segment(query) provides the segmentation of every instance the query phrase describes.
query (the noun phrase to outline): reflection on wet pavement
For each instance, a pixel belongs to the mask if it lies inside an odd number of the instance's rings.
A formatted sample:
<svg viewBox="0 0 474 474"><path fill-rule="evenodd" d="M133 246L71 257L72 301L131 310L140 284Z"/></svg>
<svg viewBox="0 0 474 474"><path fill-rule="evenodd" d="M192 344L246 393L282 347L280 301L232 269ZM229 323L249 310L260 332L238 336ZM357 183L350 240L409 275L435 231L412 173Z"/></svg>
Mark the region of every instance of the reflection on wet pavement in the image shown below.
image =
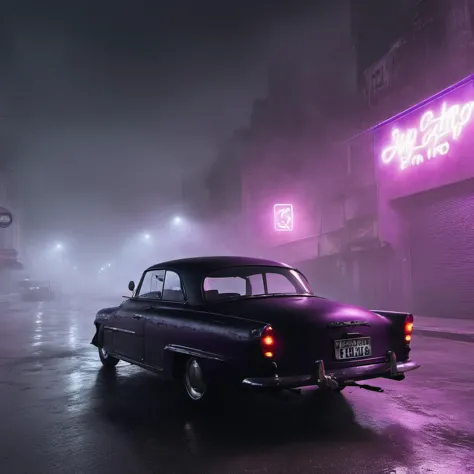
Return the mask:
<svg viewBox="0 0 474 474"><path fill-rule="evenodd" d="M474 366L474 344L418 337L414 341L414 355L424 366L401 382L383 381L379 384L387 391L382 394L351 388L345 390L344 395L309 393L303 396L290 394L277 398L244 395L223 400L218 406L198 410L187 405L176 387L143 370L121 363L112 371L102 370L94 347L89 344L93 334L93 319L96 309L79 304L46 303L42 304L19 305L3 315L3 329L0 335L0 375L1 431L0 472L11 473L116 472L137 473L337 473L430 473L453 474L474 472L474 392L470 388Z"/></svg>

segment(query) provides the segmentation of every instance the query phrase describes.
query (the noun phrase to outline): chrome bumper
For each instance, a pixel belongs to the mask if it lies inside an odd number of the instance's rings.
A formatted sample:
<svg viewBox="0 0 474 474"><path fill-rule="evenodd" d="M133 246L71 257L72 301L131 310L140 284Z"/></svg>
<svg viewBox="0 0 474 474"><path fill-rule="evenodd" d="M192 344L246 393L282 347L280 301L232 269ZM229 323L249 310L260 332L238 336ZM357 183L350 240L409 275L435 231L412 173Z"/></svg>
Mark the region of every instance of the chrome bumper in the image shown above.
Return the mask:
<svg viewBox="0 0 474 474"><path fill-rule="evenodd" d="M319 360L315 362L315 369L313 374L280 377L277 373L271 377L266 377L246 378L241 382L245 386L256 388L283 389L294 389L306 387L313 387L331 389L335 389L347 385L351 382L376 378L396 378L401 376L406 372L414 370L421 366L414 361L410 360L402 362L397 362L395 353L389 352L387 362L339 369L331 369L326 373L323 360Z"/></svg>

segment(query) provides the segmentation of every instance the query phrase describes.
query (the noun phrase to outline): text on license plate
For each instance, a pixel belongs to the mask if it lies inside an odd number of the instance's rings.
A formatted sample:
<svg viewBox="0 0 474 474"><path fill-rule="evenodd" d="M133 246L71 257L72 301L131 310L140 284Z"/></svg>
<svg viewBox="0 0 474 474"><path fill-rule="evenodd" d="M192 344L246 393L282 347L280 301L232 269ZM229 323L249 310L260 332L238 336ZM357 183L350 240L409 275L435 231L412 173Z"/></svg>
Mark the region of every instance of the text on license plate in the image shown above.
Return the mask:
<svg viewBox="0 0 474 474"><path fill-rule="evenodd" d="M369 336L364 338L347 339L339 340L335 340L335 355L337 360L341 360L357 358L367 357L371 356L371 340Z"/></svg>

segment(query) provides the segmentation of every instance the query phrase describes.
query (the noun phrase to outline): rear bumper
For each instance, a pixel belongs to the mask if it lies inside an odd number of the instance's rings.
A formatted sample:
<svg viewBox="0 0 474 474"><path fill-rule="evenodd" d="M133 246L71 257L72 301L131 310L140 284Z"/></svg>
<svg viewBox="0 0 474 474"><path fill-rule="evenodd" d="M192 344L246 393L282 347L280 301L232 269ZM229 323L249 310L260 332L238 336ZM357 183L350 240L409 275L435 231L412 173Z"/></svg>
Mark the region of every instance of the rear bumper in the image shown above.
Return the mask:
<svg viewBox="0 0 474 474"><path fill-rule="evenodd" d="M391 378L395 379L400 378L406 372L414 370L421 366L414 361L410 360L401 362L397 362L395 354L390 352L388 356L388 361L383 363L373 364L340 369L331 369L326 372L323 361L316 361L314 373L310 374L280 377L276 372L273 377L253 378L246 378L241 382L245 386L254 388L271 389L294 389L306 387L328 388L333 389L347 385L351 382L376 378Z"/></svg>

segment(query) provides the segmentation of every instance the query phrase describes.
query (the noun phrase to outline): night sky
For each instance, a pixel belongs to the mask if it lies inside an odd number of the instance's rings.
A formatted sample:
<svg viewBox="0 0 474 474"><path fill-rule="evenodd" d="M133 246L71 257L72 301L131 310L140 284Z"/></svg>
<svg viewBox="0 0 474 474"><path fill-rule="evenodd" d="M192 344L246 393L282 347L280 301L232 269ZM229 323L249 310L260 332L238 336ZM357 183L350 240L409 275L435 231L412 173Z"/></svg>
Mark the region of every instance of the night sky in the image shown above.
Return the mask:
<svg viewBox="0 0 474 474"><path fill-rule="evenodd" d="M116 228L133 214L138 220L155 207L160 210L180 199L182 179L201 179L215 157L218 144L236 128L248 125L253 99L265 95L268 62L304 44L311 52L315 63L327 61L327 50L333 45L350 49L347 18L339 17L346 0L338 3L339 11L333 8L335 2L250 0L246 1L135 1L77 1L11 2L3 7L2 17L4 74L2 79L5 95L2 105L4 143L15 174L26 236L44 238L48 235L72 233L81 236L98 236L96 230L105 226Z"/></svg>

